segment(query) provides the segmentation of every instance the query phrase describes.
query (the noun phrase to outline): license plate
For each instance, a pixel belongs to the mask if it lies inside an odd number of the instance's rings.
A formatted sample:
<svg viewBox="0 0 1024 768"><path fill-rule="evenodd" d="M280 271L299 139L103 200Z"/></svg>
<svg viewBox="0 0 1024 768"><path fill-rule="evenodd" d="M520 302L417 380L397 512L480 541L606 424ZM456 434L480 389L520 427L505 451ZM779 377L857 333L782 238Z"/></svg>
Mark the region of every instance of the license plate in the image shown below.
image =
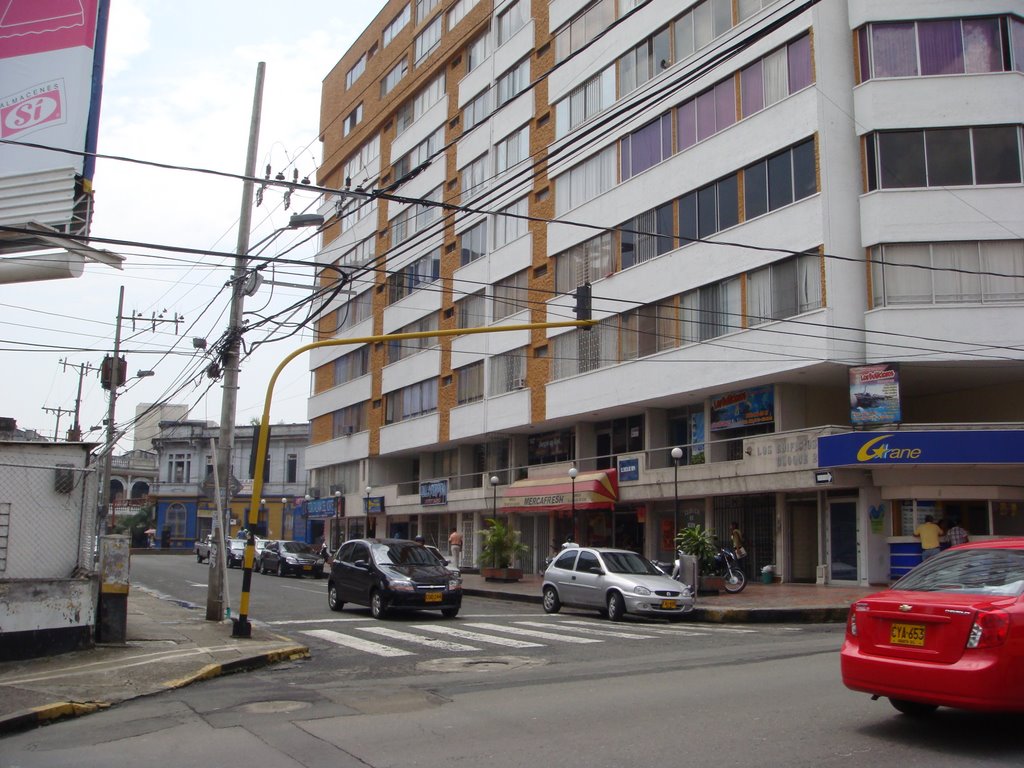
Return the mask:
<svg viewBox="0 0 1024 768"><path fill-rule="evenodd" d="M913 624L893 623L890 629L890 643L896 645L923 647L925 643L925 626Z"/></svg>
<svg viewBox="0 0 1024 768"><path fill-rule="evenodd" d="M429 603L438 602L442 602L443 596L443 592L425 592L425 602Z"/></svg>
<svg viewBox="0 0 1024 768"><path fill-rule="evenodd" d="M661 609L677 609L677 601L672 599L664 599L661 603Z"/></svg>
<svg viewBox="0 0 1024 768"><path fill-rule="evenodd" d="M303 570L307 571L311 571L312 569L312 565L304 565L303 568Z"/></svg>

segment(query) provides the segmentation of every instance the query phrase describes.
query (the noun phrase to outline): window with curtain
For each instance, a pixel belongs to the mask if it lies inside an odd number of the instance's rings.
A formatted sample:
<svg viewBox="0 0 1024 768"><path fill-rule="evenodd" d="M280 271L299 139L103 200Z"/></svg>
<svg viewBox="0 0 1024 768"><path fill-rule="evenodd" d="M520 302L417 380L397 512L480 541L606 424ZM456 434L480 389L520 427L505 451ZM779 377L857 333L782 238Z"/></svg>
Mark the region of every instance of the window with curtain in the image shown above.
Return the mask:
<svg viewBox="0 0 1024 768"><path fill-rule="evenodd" d="M492 226L495 250L527 234L528 230L528 222L525 218L528 214L528 202L525 197L497 211L492 220Z"/></svg>
<svg viewBox="0 0 1024 768"><path fill-rule="evenodd" d="M555 256L556 280L556 291L560 293L572 293L576 287L588 282L593 282L614 273L614 266L612 248L612 238L610 233L603 233L595 237L571 247Z"/></svg>
<svg viewBox="0 0 1024 768"><path fill-rule="evenodd" d="M418 34L415 40L415 64L418 65L431 53L439 46L442 30L442 16L440 15L433 19L423 31Z"/></svg>
<svg viewBox="0 0 1024 768"><path fill-rule="evenodd" d="M496 88L496 101L495 108L499 108L507 103L524 91L530 83L529 57L527 57L498 77Z"/></svg>
<svg viewBox="0 0 1024 768"><path fill-rule="evenodd" d="M485 218L477 224L464 231L460 236L460 266L465 266L487 255L487 222Z"/></svg>
<svg viewBox="0 0 1024 768"><path fill-rule="evenodd" d="M620 263L623 270L637 264L642 263L675 248L673 209L672 203L668 203L647 211L620 225Z"/></svg>
<svg viewBox="0 0 1024 768"><path fill-rule="evenodd" d="M489 362L489 376L488 395L494 396L517 390L525 387L526 368L526 348L523 347L493 356Z"/></svg>
<svg viewBox="0 0 1024 768"><path fill-rule="evenodd" d="M450 8L447 13L447 29L452 30L480 0L457 0Z"/></svg>
<svg viewBox="0 0 1024 768"><path fill-rule="evenodd" d="M366 415L368 403L364 401L332 412L332 437L336 438L367 430L368 425Z"/></svg>
<svg viewBox="0 0 1024 768"><path fill-rule="evenodd" d="M625 95L661 73L673 63L670 44L671 36L670 27L666 26L641 42L619 59L619 95Z"/></svg>
<svg viewBox="0 0 1024 768"><path fill-rule="evenodd" d="M494 150L495 156L495 173L502 173L522 161L526 160L529 156L529 131L528 126L524 126L495 144Z"/></svg>
<svg viewBox="0 0 1024 768"><path fill-rule="evenodd" d="M410 339L389 339L387 343L387 363L389 364L397 362L421 351L437 346L439 341L436 335ZM437 313L432 313L422 318L397 329L394 333L417 333L434 331L438 330L438 318Z"/></svg>
<svg viewBox="0 0 1024 768"><path fill-rule="evenodd" d="M380 94L382 98L388 95L406 75L408 70L408 64L407 60L403 58L398 64L387 73L380 83Z"/></svg>
<svg viewBox="0 0 1024 768"><path fill-rule="evenodd" d="M468 131L488 118L493 111L492 100L492 90L489 88L472 99L463 109L463 131Z"/></svg>
<svg viewBox="0 0 1024 768"><path fill-rule="evenodd" d="M576 51L580 50L588 44L609 26L615 19L615 0L594 0L590 5L555 32L556 62L563 61Z"/></svg>
<svg viewBox="0 0 1024 768"><path fill-rule="evenodd" d="M385 423L389 424L437 411L437 378L432 378L385 394Z"/></svg>
<svg viewBox="0 0 1024 768"><path fill-rule="evenodd" d="M457 401L459 405L482 400L484 395L484 361L479 361L456 369L457 391Z"/></svg>
<svg viewBox="0 0 1024 768"><path fill-rule="evenodd" d="M679 318L680 322L680 337L685 344L709 340L742 328L741 284L738 276L683 293L680 298Z"/></svg>
<svg viewBox="0 0 1024 768"><path fill-rule="evenodd" d="M470 328L483 326L487 324L488 320L486 312L487 306L484 291L482 290L464 297L455 303L458 328Z"/></svg>
<svg viewBox="0 0 1024 768"><path fill-rule="evenodd" d="M388 293L388 303L392 304L439 279L440 265L440 248L436 248L412 263L398 270L387 277Z"/></svg>
<svg viewBox="0 0 1024 768"><path fill-rule="evenodd" d="M463 167L460 172L461 180L461 198L463 202L467 201L486 190L489 181L488 170L488 155L485 153Z"/></svg>
<svg viewBox="0 0 1024 768"><path fill-rule="evenodd" d="M466 63L467 73L471 72L479 66L489 55L489 37L487 31L472 41L466 48Z"/></svg>
<svg viewBox="0 0 1024 768"><path fill-rule="evenodd" d="M581 125L613 104L615 100L615 73L614 66L609 66L572 90L567 96L556 103L556 139L562 138Z"/></svg>
<svg viewBox="0 0 1024 768"><path fill-rule="evenodd" d="M333 366L333 382L335 386L343 384L367 374L369 370L369 348L366 344L357 349L335 360Z"/></svg>
<svg viewBox="0 0 1024 768"><path fill-rule="evenodd" d="M821 306L821 274L820 257L816 252L800 256L788 258L748 273L746 291L746 314L749 326L754 326L775 320L781 320Z"/></svg>
<svg viewBox="0 0 1024 768"><path fill-rule="evenodd" d="M620 142L621 170L621 180L626 180L659 163L672 155L672 130L670 114L666 113L648 124L622 138Z"/></svg>
<svg viewBox="0 0 1024 768"><path fill-rule="evenodd" d="M442 72L399 109L395 121L396 136L400 136L429 110L433 106L444 98L446 91L445 73Z"/></svg>
<svg viewBox="0 0 1024 768"><path fill-rule="evenodd" d="M871 271L874 306L892 306L908 304L980 303L1016 302L1024 300L1024 240L1001 240L997 241L976 241L888 244L871 248Z"/></svg>
<svg viewBox="0 0 1024 768"><path fill-rule="evenodd" d="M560 216L612 189L616 182L615 166L616 158L616 147L611 145L554 178L556 215Z"/></svg>
<svg viewBox="0 0 1024 768"><path fill-rule="evenodd" d="M337 334L350 328L372 316L372 290L367 290L351 298L336 310L337 324L335 333Z"/></svg>
<svg viewBox="0 0 1024 768"><path fill-rule="evenodd" d="M395 178L399 180L415 168L431 159L444 145L444 127L436 130L393 163Z"/></svg>
<svg viewBox="0 0 1024 768"><path fill-rule="evenodd" d="M527 283L527 270L523 270L513 275L494 283L492 305L492 320L496 321L512 315L522 310L528 309L529 305Z"/></svg>
<svg viewBox="0 0 1024 768"><path fill-rule="evenodd" d="M497 20L497 42L499 46L506 42L528 22L527 14L524 8L524 3L520 0L516 0L499 13Z"/></svg>

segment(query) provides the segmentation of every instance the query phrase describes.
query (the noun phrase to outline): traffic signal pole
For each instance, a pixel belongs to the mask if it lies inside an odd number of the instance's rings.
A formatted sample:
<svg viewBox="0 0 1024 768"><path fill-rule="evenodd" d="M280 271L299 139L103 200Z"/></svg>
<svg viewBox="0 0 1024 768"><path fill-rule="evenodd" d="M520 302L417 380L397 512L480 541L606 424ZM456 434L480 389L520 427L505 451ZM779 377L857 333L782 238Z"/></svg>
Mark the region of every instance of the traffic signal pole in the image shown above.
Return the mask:
<svg viewBox="0 0 1024 768"><path fill-rule="evenodd" d="M484 327L375 335L363 337L331 339L310 343L295 350L283 359L274 371L268 383L263 412L258 430L257 449L247 526L251 532L258 522L259 501L262 495L264 462L257 459L266 455L268 445L270 409L276 381L287 364L305 352L324 347L358 344L369 344L386 341L469 335L567 327L588 328L595 324L594 320L588 318L574 321L517 324L495 327ZM243 577L239 603L238 617L233 620L232 637L251 638L251 625L248 619L249 602L255 549L254 539L251 534L246 544L243 562Z"/></svg>

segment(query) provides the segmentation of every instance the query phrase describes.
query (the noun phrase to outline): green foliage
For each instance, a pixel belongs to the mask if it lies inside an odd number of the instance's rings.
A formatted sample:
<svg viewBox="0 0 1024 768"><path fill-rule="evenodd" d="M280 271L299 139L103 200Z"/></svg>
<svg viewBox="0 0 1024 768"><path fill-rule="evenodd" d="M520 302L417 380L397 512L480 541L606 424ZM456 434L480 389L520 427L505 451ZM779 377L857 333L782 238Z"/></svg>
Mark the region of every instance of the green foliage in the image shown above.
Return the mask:
<svg viewBox="0 0 1024 768"><path fill-rule="evenodd" d="M698 525L692 527L688 527L679 532L676 537L677 546L683 553L697 558L701 575L711 574L714 568L714 559L718 552L714 533Z"/></svg>
<svg viewBox="0 0 1024 768"><path fill-rule="evenodd" d="M518 532L513 530L506 524L495 518L485 519L488 527L479 532L482 538L481 559L481 564L486 567L505 568L511 567L513 560L519 555L528 551L528 547L520 541Z"/></svg>

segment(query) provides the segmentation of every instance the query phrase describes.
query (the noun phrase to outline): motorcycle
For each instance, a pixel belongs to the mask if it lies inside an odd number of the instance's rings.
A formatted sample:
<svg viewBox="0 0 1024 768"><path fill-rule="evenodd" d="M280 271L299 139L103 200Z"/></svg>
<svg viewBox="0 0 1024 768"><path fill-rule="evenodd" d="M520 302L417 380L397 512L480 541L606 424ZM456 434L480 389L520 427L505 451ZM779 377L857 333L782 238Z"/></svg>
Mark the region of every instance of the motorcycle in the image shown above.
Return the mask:
<svg viewBox="0 0 1024 768"><path fill-rule="evenodd" d="M720 548L712 560L713 570L708 575L723 577L725 591L730 594L735 594L740 592L745 588L747 581L746 577L734 553L730 549ZM681 559L683 555L682 550L677 550L677 557L669 572L667 563L656 563L661 569L670 574L672 578L683 583L687 583L685 568L680 567Z"/></svg>

